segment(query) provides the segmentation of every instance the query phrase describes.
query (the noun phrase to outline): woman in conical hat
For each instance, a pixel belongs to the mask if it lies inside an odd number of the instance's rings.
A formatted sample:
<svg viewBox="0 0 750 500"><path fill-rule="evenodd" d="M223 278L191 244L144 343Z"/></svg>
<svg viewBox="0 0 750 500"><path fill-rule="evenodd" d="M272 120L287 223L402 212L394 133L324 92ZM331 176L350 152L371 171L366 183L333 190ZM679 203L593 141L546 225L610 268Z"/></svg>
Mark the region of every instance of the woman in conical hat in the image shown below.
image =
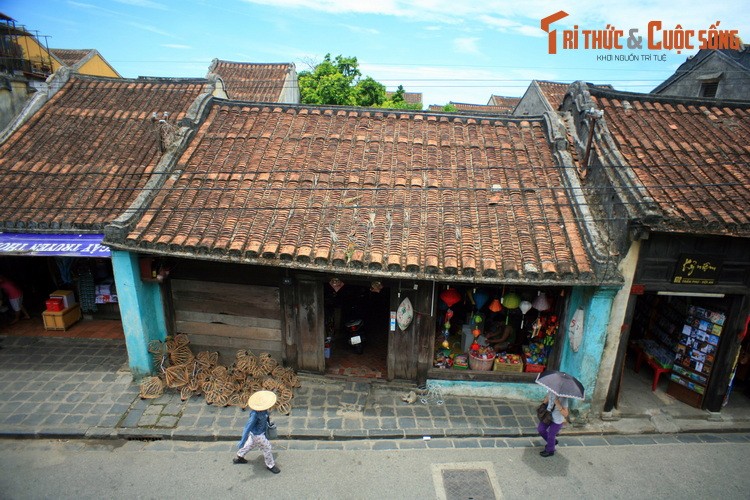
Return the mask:
<svg viewBox="0 0 750 500"><path fill-rule="evenodd" d="M266 430L271 423L269 417L268 411L274 406L277 400L276 394L271 391L264 390L253 393L248 400L248 406L251 410L248 421L243 431L242 437L238 444L238 449L237 456L233 459L233 463L238 464L248 463L244 456L257 446L261 449L267 469L276 475L281 471L276 465L273 457L271 444L265 434Z"/></svg>

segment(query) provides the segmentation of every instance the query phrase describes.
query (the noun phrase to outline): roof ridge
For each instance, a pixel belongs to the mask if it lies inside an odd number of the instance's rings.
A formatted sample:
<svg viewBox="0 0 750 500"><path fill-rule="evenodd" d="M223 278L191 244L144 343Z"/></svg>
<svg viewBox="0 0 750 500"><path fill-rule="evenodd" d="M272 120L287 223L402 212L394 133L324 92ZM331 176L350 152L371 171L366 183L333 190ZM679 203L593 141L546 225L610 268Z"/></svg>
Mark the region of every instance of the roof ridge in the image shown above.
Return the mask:
<svg viewBox="0 0 750 500"><path fill-rule="evenodd" d="M589 92L591 95L615 98L627 98L652 102L662 102L689 105L699 105L714 107L725 107L730 106L742 108L750 108L750 101L744 100L721 99L681 96L668 96L660 94L630 92L593 86L586 83Z"/></svg>
<svg viewBox="0 0 750 500"><path fill-rule="evenodd" d="M425 110L414 110L387 108L370 108L351 106L323 105L266 102L254 101L245 101L217 98L213 100L219 105L245 106L252 105L264 108L281 108L287 111L292 109L301 110L318 110L322 112L355 112L358 116L366 113L387 115L394 114L418 116L443 117L450 119L459 119L466 121L473 119L485 121L521 122L525 121L542 122L544 119L542 115L523 116L503 115L492 115L479 113L474 116L468 112L460 114L449 112L432 112ZM484 108L489 105L476 105Z"/></svg>

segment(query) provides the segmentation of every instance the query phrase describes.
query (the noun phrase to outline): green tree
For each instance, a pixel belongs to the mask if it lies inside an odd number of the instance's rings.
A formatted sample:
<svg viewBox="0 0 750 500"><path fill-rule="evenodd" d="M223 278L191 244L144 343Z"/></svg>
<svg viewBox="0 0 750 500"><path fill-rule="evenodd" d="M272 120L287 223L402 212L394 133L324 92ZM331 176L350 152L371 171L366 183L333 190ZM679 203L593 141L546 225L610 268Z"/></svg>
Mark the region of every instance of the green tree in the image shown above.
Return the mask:
<svg viewBox="0 0 750 500"><path fill-rule="evenodd" d="M359 73L357 67L356 58L342 58L338 56L335 61L331 60L330 54L326 54L324 60L311 71L303 71L299 73L298 78L302 103L320 105L326 104L345 105L352 104L351 93L351 87L354 80Z"/></svg>
<svg viewBox="0 0 750 500"><path fill-rule="evenodd" d="M356 105L360 106L375 107L380 106L385 102L386 94L385 86L369 76L357 82L353 89L353 93Z"/></svg>
<svg viewBox="0 0 750 500"><path fill-rule="evenodd" d="M386 108L398 109L417 110L423 109L421 103L417 104L413 104L406 102L404 95L405 95L405 91L402 85L399 85L396 91L383 103L381 107Z"/></svg>
<svg viewBox="0 0 750 500"><path fill-rule="evenodd" d="M363 78L356 57L346 57L339 55L332 59L330 53L324 57L323 61L317 64L308 71L301 71L298 76L300 90L301 102L305 104L322 105L342 105L421 110L421 105L408 104L403 100L404 90L401 85L391 99L386 99L386 93L385 86L368 76Z"/></svg>

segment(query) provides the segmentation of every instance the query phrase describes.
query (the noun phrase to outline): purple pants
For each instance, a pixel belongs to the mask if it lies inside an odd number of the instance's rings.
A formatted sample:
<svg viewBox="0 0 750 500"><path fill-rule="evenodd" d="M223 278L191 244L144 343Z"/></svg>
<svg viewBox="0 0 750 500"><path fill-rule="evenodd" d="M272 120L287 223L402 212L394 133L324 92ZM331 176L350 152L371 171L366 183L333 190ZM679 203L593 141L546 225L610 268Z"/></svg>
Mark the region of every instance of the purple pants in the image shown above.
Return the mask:
<svg viewBox="0 0 750 500"><path fill-rule="evenodd" d="M546 443L545 450L550 453L554 453L555 449L555 443L556 437L560 430L563 426L563 423L558 424L553 422L549 424L545 424L540 422L537 427L538 432L540 436L544 439Z"/></svg>

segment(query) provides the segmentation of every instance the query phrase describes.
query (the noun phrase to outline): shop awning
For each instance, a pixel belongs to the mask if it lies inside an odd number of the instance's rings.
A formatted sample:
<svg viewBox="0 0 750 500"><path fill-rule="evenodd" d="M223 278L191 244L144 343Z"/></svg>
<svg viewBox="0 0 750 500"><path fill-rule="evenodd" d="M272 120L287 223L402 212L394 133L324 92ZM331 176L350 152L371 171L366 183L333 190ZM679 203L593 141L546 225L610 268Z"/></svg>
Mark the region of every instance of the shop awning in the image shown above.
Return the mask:
<svg viewBox="0 0 750 500"><path fill-rule="evenodd" d="M55 256L96 257L110 258L110 248L102 244L103 234L48 234L26 233L0 233L0 256Z"/></svg>

